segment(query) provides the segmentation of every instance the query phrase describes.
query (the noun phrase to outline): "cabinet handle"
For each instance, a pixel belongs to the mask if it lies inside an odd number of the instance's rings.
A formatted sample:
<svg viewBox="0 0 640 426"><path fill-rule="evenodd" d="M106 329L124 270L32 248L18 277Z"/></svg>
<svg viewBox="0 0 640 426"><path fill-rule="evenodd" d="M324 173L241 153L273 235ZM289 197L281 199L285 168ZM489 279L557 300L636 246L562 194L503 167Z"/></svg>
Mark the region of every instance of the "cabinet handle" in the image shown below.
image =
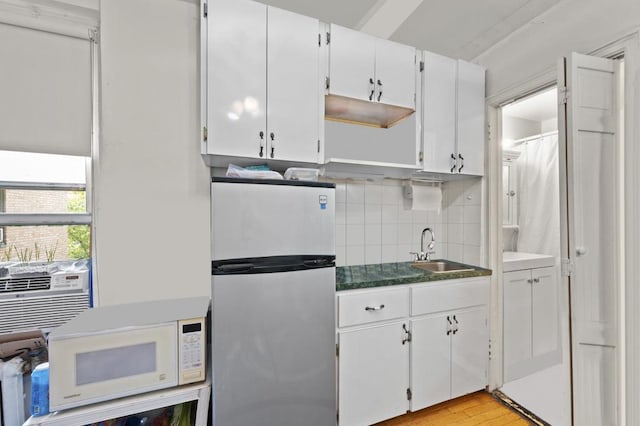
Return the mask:
<svg viewBox="0 0 640 426"><path fill-rule="evenodd" d="M378 98L377 96L377 101L380 102L382 94L383 94L382 87L382 85L381 80L377 80L377 83L379 87Z"/></svg>
<svg viewBox="0 0 640 426"><path fill-rule="evenodd" d="M454 336L457 332L458 330L458 321L455 315L453 315L453 319L455 322L455 329L454 327L453 331Z"/></svg>
<svg viewBox="0 0 640 426"><path fill-rule="evenodd" d="M405 337L403 338L402 343L403 345L408 342L411 342L412 340L412 335L410 331L406 328L406 324L402 324L404 325L402 327L405 333Z"/></svg>
<svg viewBox="0 0 640 426"><path fill-rule="evenodd" d="M372 101L373 99L374 94L375 90L375 84L373 78L371 78L369 79L369 83L371 86L371 92L369 96L369 100Z"/></svg>
<svg viewBox="0 0 640 426"><path fill-rule="evenodd" d="M365 307L365 311L377 311L382 310L385 306L386 305L382 304L376 307L371 307L369 306Z"/></svg>
<svg viewBox="0 0 640 426"><path fill-rule="evenodd" d="M447 330L447 335L450 335L452 331L452 325L453 325L449 316L446 317L448 323Z"/></svg>
<svg viewBox="0 0 640 426"><path fill-rule="evenodd" d="M535 283L539 283L540 282L539 278L534 278L533 281Z"/></svg>
<svg viewBox="0 0 640 426"><path fill-rule="evenodd" d="M274 158L275 146L275 135L272 131L270 134L271 144L271 150L270 157L273 158Z"/></svg>
<svg viewBox="0 0 640 426"><path fill-rule="evenodd" d="M462 155L460 154L458 154L459 159L461 160L461 164L458 170L458 172L459 174L462 170L464 166L464 159Z"/></svg>
<svg viewBox="0 0 640 426"><path fill-rule="evenodd" d="M264 153L264 132L260 130L259 135L260 141L260 145L259 156L262 157L263 157Z"/></svg>
<svg viewBox="0 0 640 426"><path fill-rule="evenodd" d="M456 170L457 164L457 162L456 157L454 153L451 154L451 159L454 160L450 163L452 164L451 167L450 171L452 174Z"/></svg>

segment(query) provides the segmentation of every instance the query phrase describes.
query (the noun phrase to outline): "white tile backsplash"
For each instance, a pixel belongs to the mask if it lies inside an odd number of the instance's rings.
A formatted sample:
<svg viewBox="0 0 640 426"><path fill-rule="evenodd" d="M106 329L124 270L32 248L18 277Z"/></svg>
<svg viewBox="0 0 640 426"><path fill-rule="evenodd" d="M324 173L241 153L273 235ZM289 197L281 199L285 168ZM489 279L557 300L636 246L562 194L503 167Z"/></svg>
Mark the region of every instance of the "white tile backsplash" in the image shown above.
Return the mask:
<svg viewBox="0 0 640 426"><path fill-rule="evenodd" d="M373 183L367 182L365 185L365 204L382 205L382 185L379 183Z"/></svg>
<svg viewBox="0 0 640 426"><path fill-rule="evenodd" d="M365 242L365 224L346 224L346 247L355 246L364 246Z"/></svg>
<svg viewBox="0 0 640 426"><path fill-rule="evenodd" d="M379 245L371 245L367 244L365 247L365 264L371 264L382 263L382 246L378 244Z"/></svg>
<svg viewBox="0 0 640 426"><path fill-rule="evenodd" d="M386 179L381 182L349 181L336 182L336 253L338 266L404 261L413 259L409 252L420 250L420 236L422 229L429 227L434 230L436 237L435 253L432 258L443 258L477 265L480 261L482 181L479 177L443 183L443 202L441 211L415 211L408 209L403 197L402 180Z"/></svg>
<svg viewBox="0 0 640 426"><path fill-rule="evenodd" d="M380 225L382 222L382 206L379 204L364 204L365 214L365 224L375 224Z"/></svg>
<svg viewBox="0 0 640 426"><path fill-rule="evenodd" d="M364 213L365 209L364 207L364 203L349 203L349 201L346 205L346 224L365 224L365 218Z"/></svg>
<svg viewBox="0 0 640 426"><path fill-rule="evenodd" d="M365 185L361 182L348 182L346 190L346 199L348 204L355 203L359 203L364 204L365 198Z"/></svg>

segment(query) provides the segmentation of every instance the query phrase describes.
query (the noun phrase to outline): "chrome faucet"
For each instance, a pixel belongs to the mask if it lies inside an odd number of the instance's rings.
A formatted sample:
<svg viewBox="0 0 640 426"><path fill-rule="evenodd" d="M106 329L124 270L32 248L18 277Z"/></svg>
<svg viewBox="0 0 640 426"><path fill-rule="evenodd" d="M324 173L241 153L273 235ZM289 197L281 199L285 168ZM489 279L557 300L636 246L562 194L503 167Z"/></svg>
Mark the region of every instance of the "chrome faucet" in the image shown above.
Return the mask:
<svg viewBox="0 0 640 426"><path fill-rule="evenodd" d="M419 253L412 252L416 257L416 261L431 261L431 254L435 253L434 246L435 248L435 235L434 231L430 228L424 228L421 234L421 247ZM431 239L427 245L427 250L424 249L425 235L428 231L430 233Z"/></svg>

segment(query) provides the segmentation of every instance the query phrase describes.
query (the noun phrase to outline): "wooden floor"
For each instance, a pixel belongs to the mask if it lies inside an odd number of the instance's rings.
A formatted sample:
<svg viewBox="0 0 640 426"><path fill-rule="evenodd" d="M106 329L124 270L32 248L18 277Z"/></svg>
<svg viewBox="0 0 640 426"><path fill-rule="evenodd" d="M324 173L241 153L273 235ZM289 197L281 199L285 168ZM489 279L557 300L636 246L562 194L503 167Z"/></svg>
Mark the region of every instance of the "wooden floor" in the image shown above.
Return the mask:
<svg viewBox="0 0 640 426"><path fill-rule="evenodd" d="M508 408L498 401L487 392L481 391L433 406L426 409L394 418L377 424L376 426L411 426L482 425L500 426L505 425L528 425L532 424L516 412Z"/></svg>

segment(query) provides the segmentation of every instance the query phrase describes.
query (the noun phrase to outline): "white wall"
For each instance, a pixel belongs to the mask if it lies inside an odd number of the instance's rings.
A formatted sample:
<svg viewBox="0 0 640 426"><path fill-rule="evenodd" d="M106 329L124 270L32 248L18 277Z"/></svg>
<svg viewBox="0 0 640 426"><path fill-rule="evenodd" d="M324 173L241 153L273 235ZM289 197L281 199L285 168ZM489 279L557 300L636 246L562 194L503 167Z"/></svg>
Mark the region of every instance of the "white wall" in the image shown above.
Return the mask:
<svg viewBox="0 0 640 426"><path fill-rule="evenodd" d="M443 199L441 213L411 210L402 194L402 181L389 179L375 182L354 181L336 181L336 244L337 264L341 266L403 261L412 261L411 251L419 252L421 231L426 227L430 227L435 231L436 243L434 258L444 258L476 265L480 265L481 211L481 178L472 178L443 183Z"/></svg>
<svg viewBox="0 0 640 426"><path fill-rule="evenodd" d="M210 268L209 173L199 154L199 6L194 2L171 0L106 0L100 4L101 36L101 137L95 172L95 207L97 302L101 305L139 301L146 299L162 299L210 294Z"/></svg>
<svg viewBox="0 0 640 426"><path fill-rule="evenodd" d="M541 122L517 117L505 116L503 118L503 139L507 139L512 141L540 134L541 132Z"/></svg>
<svg viewBox="0 0 640 426"><path fill-rule="evenodd" d="M555 69L558 58L572 51L588 53L631 33L640 25L640 2L636 0L618 0L614 1L592 0L561 0L558 4L477 57L472 61L487 67L487 83L486 94L492 105L523 93L518 87L529 85L529 89L535 88L536 83L555 81Z"/></svg>

